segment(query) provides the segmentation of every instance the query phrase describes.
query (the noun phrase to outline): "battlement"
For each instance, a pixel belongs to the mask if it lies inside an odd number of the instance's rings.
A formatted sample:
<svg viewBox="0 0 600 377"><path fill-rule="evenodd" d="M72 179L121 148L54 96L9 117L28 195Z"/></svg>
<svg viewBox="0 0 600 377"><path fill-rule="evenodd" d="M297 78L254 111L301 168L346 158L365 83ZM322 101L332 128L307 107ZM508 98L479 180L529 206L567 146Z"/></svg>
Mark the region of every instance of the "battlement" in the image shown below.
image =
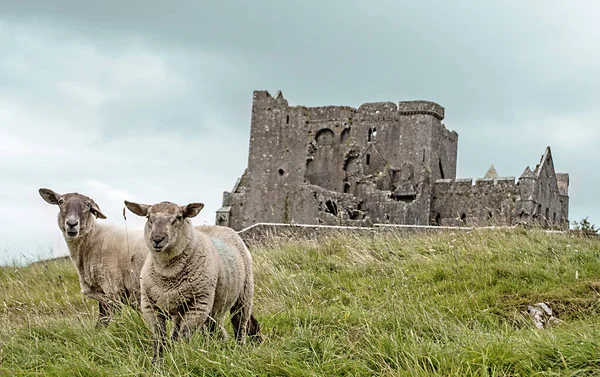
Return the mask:
<svg viewBox="0 0 600 377"><path fill-rule="evenodd" d="M515 181L515 177L499 177L497 178L480 178L476 179L475 184L475 186L479 187L502 186L515 186L516 182Z"/></svg>
<svg viewBox="0 0 600 377"><path fill-rule="evenodd" d="M432 115L438 119L443 120L445 116L445 110L443 107L436 103L428 101L418 100L420 101L405 101L399 102L398 110L401 115L424 114Z"/></svg>
<svg viewBox="0 0 600 377"><path fill-rule="evenodd" d="M431 115L440 120L443 120L445 116L445 109L440 105L434 102L421 100L415 101L400 101L397 106L395 102L379 102L365 103L356 108L345 106L329 106L307 107L311 120L332 120L346 118L350 117L356 113L365 116L378 116L386 119L390 119L400 115L407 115L420 114ZM280 90L274 97L267 90L256 90L253 94L253 105L260 107L290 106Z"/></svg>
<svg viewBox="0 0 600 377"><path fill-rule="evenodd" d="M374 114L372 115L378 114L382 112L389 113L397 113L398 109L395 103L391 102L375 102L371 103L365 103L358 107L358 112L365 114Z"/></svg>
<svg viewBox="0 0 600 377"><path fill-rule="evenodd" d="M253 93L253 106L266 107L271 107L282 106L284 107L288 106L288 102L283 96L282 92L278 91L274 98L268 91L264 90L255 90Z"/></svg>
<svg viewBox="0 0 600 377"><path fill-rule="evenodd" d="M476 192L490 188L511 188L516 187L515 177L500 177L498 178L492 178L488 179L484 178L477 178L475 181L471 178L447 179L439 179L434 182L436 190L442 190L447 192L456 193Z"/></svg>

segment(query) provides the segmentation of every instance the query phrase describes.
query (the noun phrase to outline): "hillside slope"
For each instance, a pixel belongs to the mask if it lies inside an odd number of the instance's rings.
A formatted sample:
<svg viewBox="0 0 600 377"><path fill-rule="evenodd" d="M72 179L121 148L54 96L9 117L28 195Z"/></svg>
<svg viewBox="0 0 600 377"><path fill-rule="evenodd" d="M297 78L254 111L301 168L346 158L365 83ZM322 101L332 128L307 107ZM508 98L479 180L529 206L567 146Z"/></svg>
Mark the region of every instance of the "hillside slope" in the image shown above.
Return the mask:
<svg viewBox="0 0 600 377"><path fill-rule="evenodd" d="M53 262L22 268L0 268L0 298L4 303L0 310L0 375L176 375L279 376L386 375L390 376L541 375L591 375L600 371L600 242L594 239L524 230L487 230L463 233L401 237L389 234L370 237L341 235L315 241L272 240L271 245L252 248L256 280L255 312L264 329L266 339L261 345L237 346L232 342L222 345L199 334L188 344L175 344L166 354L164 363L156 368L150 366L151 336L139 314L127 309L105 330L94 330L95 304L80 295L76 272L70 261ZM561 321L550 328L538 331L521 311L540 301L548 303Z"/></svg>

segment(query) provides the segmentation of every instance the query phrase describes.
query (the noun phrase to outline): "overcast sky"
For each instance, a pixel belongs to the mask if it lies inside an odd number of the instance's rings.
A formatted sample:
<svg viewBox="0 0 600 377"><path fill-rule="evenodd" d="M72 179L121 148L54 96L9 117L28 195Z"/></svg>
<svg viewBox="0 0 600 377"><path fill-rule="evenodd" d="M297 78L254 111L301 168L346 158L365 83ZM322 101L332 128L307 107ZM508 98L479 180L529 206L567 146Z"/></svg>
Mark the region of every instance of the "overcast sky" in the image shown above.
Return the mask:
<svg viewBox="0 0 600 377"><path fill-rule="evenodd" d="M252 90L282 91L291 105L359 105L366 102L424 99L434 101L446 108L445 126L459 133L458 177L482 177L492 163L501 176L519 176L527 165L534 168L547 146L551 146L557 171L570 173L571 221L587 217L600 224L600 206L595 196L600 180L594 169L600 147L600 29L597 25L600 3L593 1L508 1L296 0L246 1L114 1L38 0L0 3L0 224L4 242L0 249L0 262L65 254L66 247L56 223L57 208L44 203L36 190L46 186L60 193L76 191L95 198L110 222L123 226L123 199L151 203L168 200L181 204L199 200L206 204L195 223L213 223L224 190L230 190L247 165ZM142 220L128 213L127 226L141 228Z"/></svg>

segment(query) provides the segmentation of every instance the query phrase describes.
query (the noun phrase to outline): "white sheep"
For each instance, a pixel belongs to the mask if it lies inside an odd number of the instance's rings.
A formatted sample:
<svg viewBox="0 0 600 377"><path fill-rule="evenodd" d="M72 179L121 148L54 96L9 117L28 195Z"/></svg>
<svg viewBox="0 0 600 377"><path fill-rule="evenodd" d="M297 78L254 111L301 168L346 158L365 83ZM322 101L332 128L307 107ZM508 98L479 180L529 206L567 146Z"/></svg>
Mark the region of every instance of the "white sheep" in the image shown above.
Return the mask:
<svg viewBox="0 0 600 377"><path fill-rule="evenodd" d="M169 202L147 205L125 201L126 207L135 214L147 218L144 231L146 243L150 252L141 271L141 306L142 312L154 335L154 348L153 363L159 358L166 340L166 319L173 319L172 340L178 339L180 333L185 340L206 323L225 341L229 338L223 325L226 314L230 312L236 340L241 344L245 344L247 335L258 335L258 324L252 317L254 286L251 254L238 234L232 228L217 226L204 227L202 231L193 227L190 219L198 214L204 206L201 202L180 206Z"/></svg>
<svg viewBox="0 0 600 377"><path fill-rule="evenodd" d="M127 231L113 226L97 223L95 218L106 219L99 207L90 197L76 193L58 194L48 188L40 188L39 193L46 202L59 206L58 225L62 232L69 250L70 256L77 270L82 293L87 297L97 300L99 312L96 326L107 326L113 313L124 303L139 310L141 300L140 287L140 272L148 252L144 239L142 231Z"/></svg>

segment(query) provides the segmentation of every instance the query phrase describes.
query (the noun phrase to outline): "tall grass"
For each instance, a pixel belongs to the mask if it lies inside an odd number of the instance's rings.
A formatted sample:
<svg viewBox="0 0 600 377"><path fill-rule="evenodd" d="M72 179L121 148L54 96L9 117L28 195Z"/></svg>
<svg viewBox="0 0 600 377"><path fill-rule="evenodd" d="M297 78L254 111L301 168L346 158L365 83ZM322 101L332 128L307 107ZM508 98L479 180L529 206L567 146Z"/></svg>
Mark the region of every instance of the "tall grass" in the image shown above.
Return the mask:
<svg viewBox="0 0 600 377"><path fill-rule="evenodd" d="M225 344L198 334L190 342L171 344L161 365L151 366L151 335L139 313L125 309L107 329L95 330L96 303L84 299L80 293L75 269L69 261L55 262L22 268L7 267L0 269L0 297L5 302L0 309L0 374L13 375L104 376L126 375L271 376L437 376L529 376L600 375L600 243L594 239L524 230L487 230L404 237L391 234L366 236L338 235L311 241L272 239L265 245L252 248L256 281L255 313L264 331L265 341L259 345L238 346L233 341ZM538 331L522 312L527 306L542 301L548 303L560 320L558 325Z"/></svg>

